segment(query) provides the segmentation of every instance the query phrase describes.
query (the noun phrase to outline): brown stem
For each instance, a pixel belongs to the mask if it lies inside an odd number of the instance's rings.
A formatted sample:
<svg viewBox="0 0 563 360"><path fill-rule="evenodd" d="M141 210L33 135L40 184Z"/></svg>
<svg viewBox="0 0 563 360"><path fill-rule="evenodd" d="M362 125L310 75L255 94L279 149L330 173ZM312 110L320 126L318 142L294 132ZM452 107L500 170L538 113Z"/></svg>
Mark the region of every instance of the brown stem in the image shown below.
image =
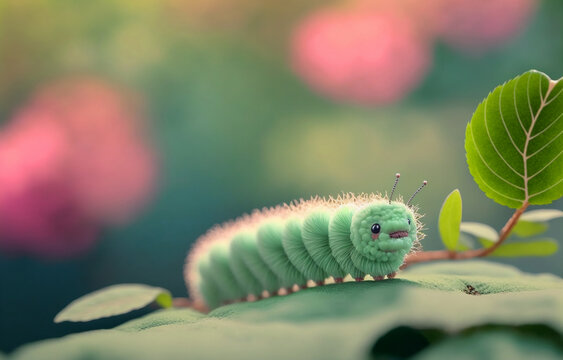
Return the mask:
<svg viewBox="0 0 563 360"><path fill-rule="evenodd" d="M430 251L423 251L409 255L405 260L405 262L401 268L403 269L415 263L432 261L437 260L457 260L474 258L487 256L496 250L506 239L522 214L530 204L525 200L521 207L517 209L501 230L498 239L491 247L460 252L448 250Z"/></svg>

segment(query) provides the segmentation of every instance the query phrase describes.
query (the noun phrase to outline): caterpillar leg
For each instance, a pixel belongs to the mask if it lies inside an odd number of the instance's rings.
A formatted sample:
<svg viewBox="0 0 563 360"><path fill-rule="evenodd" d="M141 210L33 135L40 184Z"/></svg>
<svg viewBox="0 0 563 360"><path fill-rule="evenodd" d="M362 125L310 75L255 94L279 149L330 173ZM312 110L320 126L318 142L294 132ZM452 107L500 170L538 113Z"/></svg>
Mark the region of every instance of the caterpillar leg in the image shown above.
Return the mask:
<svg viewBox="0 0 563 360"><path fill-rule="evenodd" d="M285 296L292 293L293 291L292 292L291 288L280 288L277 292L276 290L276 295L281 296Z"/></svg>
<svg viewBox="0 0 563 360"><path fill-rule="evenodd" d="M384 280L385 276L375 276L373 277L374 281L379 281Z"/></svg>
<svg viewBox="0 0 563 360"><path fill-rule="evenodd" d="M393 272L387 275L388 280L389 279L391 279L395 278L397 273L395 272Z"/></svg>

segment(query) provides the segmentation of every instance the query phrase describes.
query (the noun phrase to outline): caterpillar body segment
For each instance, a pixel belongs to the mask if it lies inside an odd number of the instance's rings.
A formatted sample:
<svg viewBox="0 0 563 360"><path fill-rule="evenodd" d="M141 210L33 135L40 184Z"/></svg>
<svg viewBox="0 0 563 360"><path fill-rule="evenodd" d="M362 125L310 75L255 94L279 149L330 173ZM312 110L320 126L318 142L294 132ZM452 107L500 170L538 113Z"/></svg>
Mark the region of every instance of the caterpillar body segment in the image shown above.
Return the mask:
<svg viewBox="0 0 563 360"><path fill-rule="evenodd" d="M285 226L283 239L282 239L284 250L293 265L303 274L305 278L317 282L321 282L329 276L326 271L314 262L304 244L302 233L302 220L294 218L288 220Z"/></svg>
<svg viewBox="0 0 563 360"><path fill-rule="evenodd" d="M363 278L366 274L355 266L351 258L354 248L353 244L350 239L352 219L354 211L351 206L343 206L336 210L331 218L329 226L329 246L334 257L339 264L344 273L349 274L355 279Z"/></svg>
<svg viewBox="0 0 563 360"><path fill-rule="evenodd" d="M321 210L312 212L305 217L302 227L302 239L310 257L320 268L324 269L327 275L337 278L344 278L347 274L342 269L334 257L329 244L329 226L331 214L328 210Z"/></svg>
<svg viewBox="0 0 563 360"><path fill-rule="evenodd" d="M307 286L308 280L322 285L326 279L332 277L338 282L348 275L358 280L370 275L377 279L392 277L402 264L406 254L417 249L421 236L419 218L416 210L398 201L392 201L379 195L370 194L358 195L347 194L336 198L323 199L317 198L262 210L212 229L199 239L188 256L185 268L185 277L193 302L212 309L226 303L277 294L281 288L290 293L297 286L302 288Z"/></svg>
<svg viewBox="0 0 563 360"><path fill-rule="evenodd" d="M210 264L208 259L203 258L197 263L198 279L198 288L208 308L215 308L221 304L221 300L224 296L220 292L220 284L216 283L213 274Z"/></svg>
<svg viewBox="0 0 563 360"><path fill-rule="evenodd" d="M253 294L253 295L261 296L262 291L274 292L282 287L279 279L271 269L271 265L267 264L260 254L258 247L257 236L256 234L246 233L245 236L238 238L241 243L240 245L245 249L241 253L244 264L250 271L250 272L258 281L261 285L262 289L259 294ZM237 299L230 299L221 299L224 301L232 301Z"/></svg>
<svg viewBox="0 0 563 360"><path fill-rule="evenodd" d="M303 274L296 268L288 257L283 246L284 223L280 221L274 221L263 224L258 230L257 244L260 254L267 264L269 264L273 273L278 277L280 287L285 288L290 288L295 284L304 284L308 281Z"/></svg>
<svg viewBox="0 0 563 360"><path fill-rule="evenodd" d="M252 233L242 233L235 236L230 243L230 263L231 269L239 285L244 288L247 294L259 297L264 289L264 287L256 276L252 272L245 259L246 254L248 251L246 247L248 243L252 246Z"/></svg>
<svg viewBox="0 0 563 360"><path fill-rule="evenodd" d="M221 300L232 299L240 299L248 296L248 292L239 284L234 275L230 261L229 247L224 244L219 244L212 248L209 254L209 264L211 268L210 276L212 276L214 281L212 283L217 285Z"/></svg>

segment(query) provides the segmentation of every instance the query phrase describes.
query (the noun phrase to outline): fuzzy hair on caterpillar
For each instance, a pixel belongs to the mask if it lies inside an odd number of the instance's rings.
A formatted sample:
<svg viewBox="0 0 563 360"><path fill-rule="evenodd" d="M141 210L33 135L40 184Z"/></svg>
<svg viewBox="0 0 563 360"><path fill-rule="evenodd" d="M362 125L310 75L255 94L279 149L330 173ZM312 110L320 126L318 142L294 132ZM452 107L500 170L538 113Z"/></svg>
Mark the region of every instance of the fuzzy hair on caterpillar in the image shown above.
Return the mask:
<svg viewBox="0 0 563 360"><path fill-rule="evenodd" d="M345 278L360 281L367 277L377 280L393 278L407 255L421 249L420 240L424 237L417 207L409 204L413 198L428 182L422 184L405 204L401 198L392 199L400 175L396 173L396 180L390 195L344 193L336 197L325 198L316 196L307 200L299 199L286 204L255 210L236 219L213 227L196 241L186 259L184 276L194 307L210 309L233 302L255 300L276 295L288 294L307 287L342 282Z"/></svg>

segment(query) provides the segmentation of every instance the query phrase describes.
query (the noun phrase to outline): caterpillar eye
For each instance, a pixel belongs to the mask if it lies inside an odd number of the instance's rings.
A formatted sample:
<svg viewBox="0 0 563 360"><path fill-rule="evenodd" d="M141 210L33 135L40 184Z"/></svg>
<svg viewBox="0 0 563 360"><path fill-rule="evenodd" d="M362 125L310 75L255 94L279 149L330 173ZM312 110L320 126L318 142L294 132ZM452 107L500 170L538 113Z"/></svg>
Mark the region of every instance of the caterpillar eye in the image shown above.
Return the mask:
<svg viewBox="0 0 563 360"><path fill-rule="evenodd" d="M411 221L408 217L407 219L408 225L412 224L411 223Z"/></svg>
<svg viewBox="0 0 563 360"><path fill-rule="evenodd" d="M372 225L371 230L372 233L377 234L381 231L381 226L378 224L376 223Z"/></svg>

